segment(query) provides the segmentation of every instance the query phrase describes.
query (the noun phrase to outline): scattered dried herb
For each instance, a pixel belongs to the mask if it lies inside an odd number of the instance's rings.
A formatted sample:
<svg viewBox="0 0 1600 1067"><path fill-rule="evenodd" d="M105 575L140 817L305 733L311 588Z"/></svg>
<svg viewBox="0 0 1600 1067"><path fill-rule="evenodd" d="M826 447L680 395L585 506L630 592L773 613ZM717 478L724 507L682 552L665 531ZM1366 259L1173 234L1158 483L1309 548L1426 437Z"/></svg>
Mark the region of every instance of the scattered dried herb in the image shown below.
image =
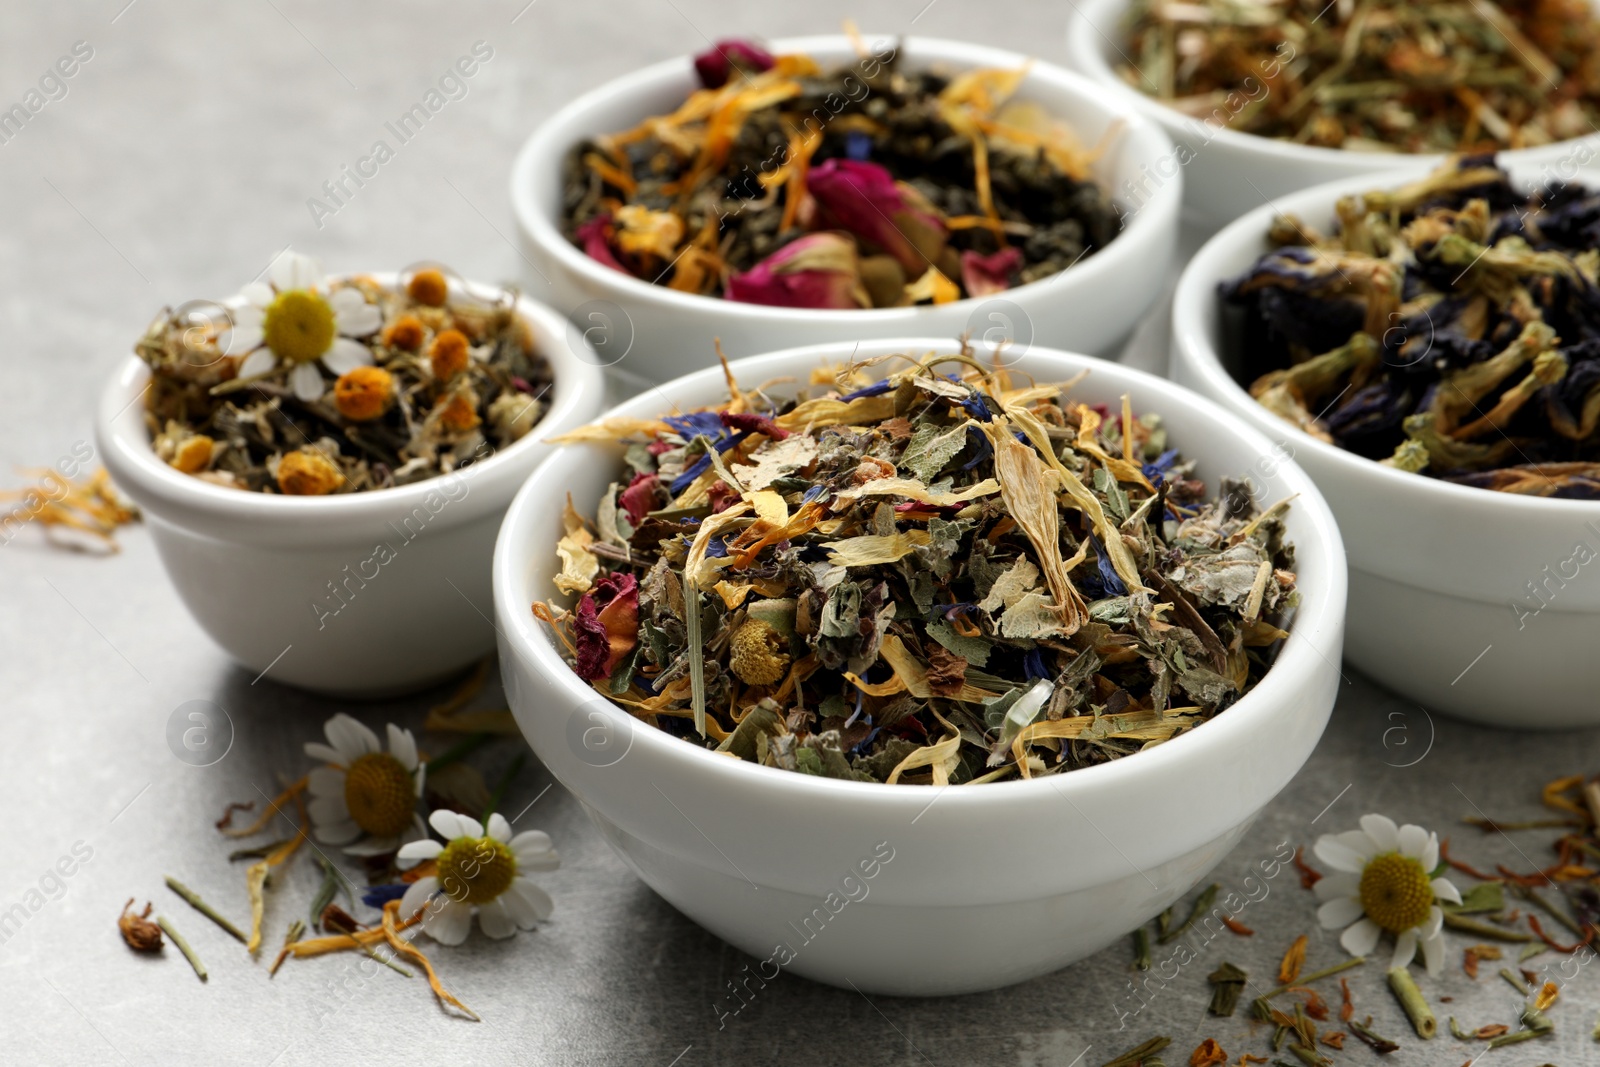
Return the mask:
<svg viewBox="0 0 1600 1067"><path fill-rule="evenodd" d="M0 545L7 544L21 528L37 523L51 543L68 549L81 550L87 546L79 539L60 539L56 530L64 529L84 534L104 553L119 552L114 533L119 527L140 520L140 513L117 494L104 468L75 482L49 467L33 472L40 476L38 483L29 489L0 491Z"/></svg>
<svg viewBox="0 0 1600 1067"><path fill-rule="evenodd" d="M165 916L157 916L157 923L159 927L179 950L190 964L196 975L201 982L206 982L208 978L207 970L195 951Z"/></svg>
<svg viewBox="0 0 1600 1067"><path fill-rule="evenodd" d="M489 301L450 284L437 267L405 272L396 286L381 285L367 275L326 282L312 260L287 251L271 267L272 284L255 282L226 304L163 309L134 348L153 371L144 411L156 455L176 469L214 484L265 493L320 495L390 488L457 471L526 436L545 411L552 380L549 365L535 349L530 326L515 313L516 294L506 289Z"/></svg>
<svg viewBox="0 0 1600 1067"><path fill-rule="evenodd" d="M125 942L135 951L148 952L160 951L162 944L161 927L147 920L153 906L148 901L143 912L139 913L131 911L135 898L129 898L118 919L118 927Z"/></svg>
<svg viewBox="0 0 1600 1067"><path fill-rule="evenodd" d="M1165 944L1177 939L1193 927L1200 917L1209 912L1221 888L1219 884L1213 883L1206 887L1196 899L1182 923L1162 933L1157 943Z"/></svg>
<svg viewBox="0 0 1600 1067"><path fill-rule="evenodd" d="M1303 858L1303 848L1297 845L1292 862L1299 876L1301 888L1307 890L1313 889L1315 885L1324 875L1319 871L1309 865Z"/></svg>
<svg viewBox="0 0 1600 1067"><path fill-rule="evenodd" d="M534 614L553 626L576 673L600 693L674 736L771 767L835 778L942 785L1062 772L1115 759L1179 735L1229 707L1265 673L1295 599L1292 552L1282 535L1288 501L1259 512L1246 483L1223 480L1221 497L1210 500L1152 413L1138 419L1071 401L1062 385L1017 385L964 352L927 356L877 382L860 367L838 369L823 394L778 401L730 381L731 400L721 407L646 420L611 420L564 435L561 443L614 442L625 448L626 473L606 491L591 522L567 505L556 585L578 599L570 610L535 603Z"/></svg>
<svg viewBox="0 0 1600 1067"><path fill-rule="evenodd" d="M1308 935L1300 935L1285 953L1280 963L1277 977L1279 984L1287 987L1293 985L1303 966L1309 939Z"/></svg>
<svg viewBox="0 0 1600 1067"><path fill-rule="evenodd" d="M1531 192L1520 191L1490 155L1454 158L1428 176L1399 188L1339 200L1339 227L1331 238L1315 234L1291 218L1274 227L1271 250L1241 277L1220 287L1226 302L1242 309L1238 371L1259 403L1311 435L1392 467L1474 487L1525 495L1600 498L1600 307L1592 265L1600 235L1594 228L1600 193L1560 182Z"/></svg>
<svg viewBox="0 0 1600 1067"><path fill-rule="evenodd" d="M1102 1064L1101 1067L1138 1067L1142 1064L1148 1065L1153 1057L1172 1043L1170 1037L1157 1036Z"/></svg>
<svg viewBox="0 0 1600 1067"><path fill-rule="evenodd" d="M1189 1061L1189 1067L1226 1067L1228 1056L1214 1038L1207 1038L1192 1052Z"/></svg>
<svg viewBox="0 0 1600 1067"><path fill-rule="evenodd" d="M1388 985L1406 1014L1418 1036L1429 1040L1437 1034L1437 1021L1407 968L1399 967L1390 969L1387 974Z"/></svg>
<svg viewBox="0 0 1600 1067"><path fill-rule="evenodd" d="M804 308L889 307L983 296L1056 274L1111 242L1122 225L1117 209L1088 173L1099 150L1085 150L1058 119L1016 94L1028 71L983 69L953 75L903 71L897 49L885 41L849 65L826 70L807 55L772 55L747 42L723 41L697 60L702 84L673 113L650 117L633 129L596 137L573 147L565 162L564 226L568 238L594 260L639 279L687 292L758 304Z"/></svg>
<svg viewBox="0 0 1600 1067"><path fill-rule="evenodd" d="M1133 932L1135 961L1136 968L1142 971L1148 971L1152 965L1151 948L1149 933L1147 927L1141 926Z"/></svg>
<svg viewBox="0 0 1600 1067"><path fill-rule="evenodd" d="M1134 0L1122 78L1187 115L1242 132L1325 147L1378 152L1488 151L1535 146L1591 134L1600 120L1600 20L1582 0L1480 0L1462 4L1417 4L1380 0L1326 4L1316 0L1199 0L1182 3Z"/></svg>
<svg viewBox="0 0 1600 1067"><path fill-rule="evenodd" d="M248 937L236 926L218 912L197 893L170 875L165 878L166 885L180 896L196 910L209 919L230 935L242 943L248 943Z"/></svg>
<svg viewBox="0 0 1600 1067"><path fill-rule="evenodd" d="M1248 980L1248 973L1225 960L1207 978L1214 988L1208 1011L1214 1016L1230 1017L1234 1014L1239 999Z"/></svg>

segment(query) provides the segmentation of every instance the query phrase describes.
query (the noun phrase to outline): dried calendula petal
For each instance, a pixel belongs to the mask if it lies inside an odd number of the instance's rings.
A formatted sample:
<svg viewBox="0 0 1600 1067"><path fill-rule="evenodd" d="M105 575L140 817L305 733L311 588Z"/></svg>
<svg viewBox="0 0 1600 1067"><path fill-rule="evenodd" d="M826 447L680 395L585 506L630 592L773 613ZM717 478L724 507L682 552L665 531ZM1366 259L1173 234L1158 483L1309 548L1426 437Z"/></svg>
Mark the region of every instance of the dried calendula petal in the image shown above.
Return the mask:
<svg viewBox="0 0 1600 1067"><path fill-rule="evenodd" d="M129 898L118 919L118 926L124 940L134 950L144 952L160 951L162 944L162 932L160 927L148 919L153 907L148 901L142 913L131 911L135 898Z"/></svg>

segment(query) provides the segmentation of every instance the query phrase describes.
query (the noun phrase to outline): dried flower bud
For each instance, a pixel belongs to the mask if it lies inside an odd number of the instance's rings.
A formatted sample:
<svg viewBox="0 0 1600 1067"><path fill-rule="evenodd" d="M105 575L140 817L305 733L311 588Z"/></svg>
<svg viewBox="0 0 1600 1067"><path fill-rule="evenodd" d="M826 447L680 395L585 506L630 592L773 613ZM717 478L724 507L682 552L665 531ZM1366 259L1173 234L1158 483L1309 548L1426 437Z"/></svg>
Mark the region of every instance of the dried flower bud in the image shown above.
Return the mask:
<svg viewBox="0 0 1600 1067"><path fill-rule="evenodd" d="M285 495L325 495L341 487L345 482L344 476L336 464L321 452L313 449L302 449L285 454L279 461L276 476L278 487Z"/></svg>
<svg viewBox="0 0 1600 1067"><path fill-rule="evenodd" d="M910 277L920 277L939 260L946 243L946 229L938 213L916 189L895 181L887 169L875 163L837 158L821 162L806 176L807 190L816 199L823 221L848 231L861 241L894 257Z"/></svg>
<svg viewBox="0 0 1600 1067"><path fill-rule="evenodd" d="M195 474L207 469L212 461L215 450L215 443L211 437L204 435L195 435L186 439L176 446L174 455L169 462L172 467L185 474Z"/></svg>
<svg viewBox="0 0 1600 1067"><path fill-rule="evenodd" d="M142 914L130 912L135 898L129 898L117 922L123 938L130 948L143 952L159 951L163 945L161 928L147 919L154 905L148 902Z"/></svg>
<svg viewBox="0 0 1600 1067"><path fill-rule="evenodd" d="M767 623L758 619L748 618L731 637L729 665L734 674L749 685L771 685L779 681L787 671L790 660L782 634Z"/></svg>
<svg viewBox="0 0 1600 1067"><path fill-rule="evenodd" d="M726 84L736 70L748 75L759 74L775 66L776 59L770 52L751 42L737 39L727 39L715 43L712 48L696 56L694 60L695 69L703 86L710 89L719 88Z"/></svg>
<svg viewBox="0 0 1600 1067"><path fill-rule="evenodd" d="M960 253L960 274L968 297L982 297L1005 291L1011 287L1013 279L1023 264L1023 252L1015 247L1005 247L989 255L983 255L966 249Z"/></svg>
<svg viewBox="0 0 1600 1067"><path fill-rule="evenodd" d="M727 282L726 298L734 301L793 308L854 308L871 306L871 301L861 283L857 252L853 240L836 233L823 232L803 236L784 246L746 272L732 275Z"/></svg>
<svg viewBox="0 0 1600 1067"><path fill-rule="evenodd" d="M324 908L319 918L319 925L323 930L346 934L352 934L363 928L361 924L340 907L337 903L329 903Z"/></svg>
<svg viewBox="0 0 1600 1067"><path fill-rule="evenodd" d="M438 269L428 268L414 273L407 286L407 292L411 299L420 304L432 307L442 307L448 298L448 284L443 274Z"/></svg>
<svg viewBox="0 0 1600 1067"><path fill-rule="evenodd" d="M508 440L515 441L529 433L543 414L543 406L538 399L520 392L507 392L496 398L490 405L488 411L488 421Z"/></svg>
<svg viewBox="0 0 1600 1067"><path fill-rule="evenodd" d="M450 433L463 433L476 427L482 423L476 409L476 398L470 390L453 392L439 401L432 413L441 428Z"/></svg>
<svg viewBox="0 0 1600 1067"><path fill-rule="evenodd" d="M395 396L393 377L388 371L376 366L360 366L352 369L339 377L334 386L335 407L345 419L358 422L370 421L379 418L387 411Z"/></svg>
<svg viewBox="0 0 1600 1067"><path fill-rule="evenodd" d="M438 334L430 349L430 358L433 375L438 381L446 381L466 368L469 361L469 343L465 335L458 330L448 329Z"/></svg>
<svg viewBox="0 0 1600 1067"><path fill-rule="evenodd" d="M393 347L412 352L419 350L425 338L425 328L420 320L413 314L402 314L389 326L384 335L384 342Z"/></svg>

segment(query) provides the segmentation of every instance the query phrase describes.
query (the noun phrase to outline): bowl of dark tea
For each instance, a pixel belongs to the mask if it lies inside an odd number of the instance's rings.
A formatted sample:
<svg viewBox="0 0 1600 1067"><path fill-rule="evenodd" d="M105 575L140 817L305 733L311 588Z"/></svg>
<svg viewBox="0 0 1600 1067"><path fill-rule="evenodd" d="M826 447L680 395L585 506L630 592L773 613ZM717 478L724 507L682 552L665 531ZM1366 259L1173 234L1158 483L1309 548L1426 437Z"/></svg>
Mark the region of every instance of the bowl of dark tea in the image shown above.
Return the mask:
<svg viewBox="0 0 1600 1067"><path fill-rule="evenodd" d="M600 407L603 385L596 358L555 311L505 288L468 282L433 264L396 272L325 276L311 258L288 252L235 297L164 308L139 339L101 398L96 437L114 480L143 510L167 574L200 626L251 674L331 694L367 696L419 688L469 664L492 648L492 628L472 602L488 603L491 545L504 508L548 447L541 439L591 419Z"/></svg>
<svg viewBox="0 0 1600 1067"><path fill-rule="evenodd" d="M1450 153L1502 152L1510 162L1544 169L1546 178L1568 180L1600 150L1600 18L1586 0L1510 0L1462 4L1413 4L1395 0L1329 3L1324 0L1208 0L1176 5L1147 0L1085 0L1070 15L1067 43L1071 64L1128 107L1160 123L1177 145L1172 163L1186 174L1185 206L1194 220L1213 230L1282 195L1340 178L1381 173L1409 157L1434 166Z"/></svg>
<svg viewBox="0 0 1600 1067"><path fill-rule="evenodd" d="M711 364L713 336L736 356L800 343L913 334L976 335L1020 349L1039 342L1112 356L1155 299L1176 236L1177 179L1153 190L1137 212L1125 208L1126 190L1171 148L1155 124L1112 107L1081 77L1015 53L925 38L821 37L756 44L737 40L633 74L579 98L547 120L527 142L514 167L511 196L530 261L601 352L631 373L658 381Z"/></svg>
<svg viewBox="0 0 1600 1067"><path fill-rule="evenodd" d="M1319 483L1340 521L1350 553L1353 625L1346 647L1352 663L1424 706L1499 725L1559 727L1593 724L1591 651L1600 640L1600 589L1583 577L1600 551L1600 323L1592 270L1600 243L1600 175L1584 172L1575 183L1547 184L1542 169L1485 155L1317 187L1252 213L1214 237L1191 262L1175 294L1173 375L1269 435Z"/></svg>
<svg viewBox="0 0 1600 1067"><path fill-rule="evenodd" d="M1224 855L1315 746L1335 697L1345 581L1338 531L1307 477L1209 403L1150 375L1035 346L1011 367L958 342L906 339L801 348L740 361L673 381L564 436L510 509L496 552L496 608L507 694L523 733L551 771L577 794L627 863L674 906L744 951L811 978L869 991L920 996L990 989L1047 972L1097 950L1171 904ZM1253 767L1226 791L1215 790L1216 767ZM930 908L941 916L939 938L926 936Z"/></svg>

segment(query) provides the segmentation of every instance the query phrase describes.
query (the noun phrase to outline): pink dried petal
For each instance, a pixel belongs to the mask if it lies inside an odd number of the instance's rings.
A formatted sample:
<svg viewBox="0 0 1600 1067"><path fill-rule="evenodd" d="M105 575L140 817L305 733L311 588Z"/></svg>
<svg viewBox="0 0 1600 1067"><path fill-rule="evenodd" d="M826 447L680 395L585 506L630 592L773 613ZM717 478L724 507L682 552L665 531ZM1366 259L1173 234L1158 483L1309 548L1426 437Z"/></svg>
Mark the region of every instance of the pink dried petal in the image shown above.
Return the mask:
<svg viewBox="0 0 1600 1067"><path fill-rule="evenodd" d="M986 256L970 250L963 251L960 256L962 281L968 297L983 297L1009 289L1023 262L1023 252L1015 247L1006 247Z"/></svg>
<svg viewBox="0 0 1600 1067"><path fill-rule="evenodd" d="M659 478L656 474L638 473L620 496L620 503L633 525L637 527L647 513L656 507Z"/></svg>
<svg viewBox="0 0 1600 1067"><path fill-rule="evenodd" d="M712 89L724 86L737 68L751 75L763 72L775 66L776 60L771 53L752 42L738 39L727 39L715 43L712 48L696 56L694 60L695 69L703 86Z"/></svg>
<svg viewBox="0 0 1600 1067"><path fill-rule="evenodd" d="M616 257L609 242L615 227L609 215L594 218L578 227L575 232L575 236L587 255L604 265L627 274L632 274Z"/></svg>
<svg viewBox="0 0 1600 1067"><path fill-rule="evenodd" d="M889 171L877 163L838 158L825 160L807 172L807 189L817 204L820 221L848 231L865 244L894 257L910 277L920 277L933 265L944 249L947 231L937 211L914 188L895 181Z"/></svg>
<svg viewBox="0 0 1600 1067"><path fill-rule="evenodd" d="M724 411L720 413L721 422L728 428L750 433L760 433L774 440L782 440L788 436L789 432L776 424L770 417L751 412L732 413Z"/></svg>
<svg viewBox="0 0 1600 1067"><path fill-rule="evenodd" d="M858 259L854 243L842 234L824 232L805 235L782 247L746 272L730 275L724 296L731 301L784 307L818 309L844 309L870 306L870 300L861 285Z"/></svg>

